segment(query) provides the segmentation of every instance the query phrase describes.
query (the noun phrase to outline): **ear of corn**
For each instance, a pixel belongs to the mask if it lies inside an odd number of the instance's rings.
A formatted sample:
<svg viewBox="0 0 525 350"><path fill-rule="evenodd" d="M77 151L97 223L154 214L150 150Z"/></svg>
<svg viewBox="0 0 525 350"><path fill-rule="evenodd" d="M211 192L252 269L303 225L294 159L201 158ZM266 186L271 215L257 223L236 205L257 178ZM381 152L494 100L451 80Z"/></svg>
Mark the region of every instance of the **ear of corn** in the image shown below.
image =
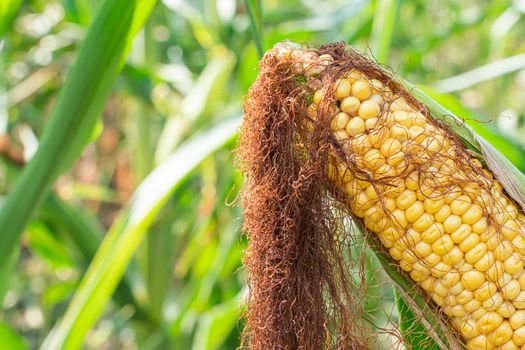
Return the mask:
<svg viewBox="0 0 525 350"><path fill-rule="evenodd" d="M328 166L328 176L341 192L346 194L352 213L363 222L367 229L375 234L391 257L430 298L448 318L450 323L464 338L467 349L525 349L525 274L524 267L525 245L525 217L513 200L506 195L501 185L488 170L484 169L480 161L470 156L450 132L417 107L379 81L371 78L359 70L353 69L342 74L335 83L317 88L312 94L312 103L308 108L308 127L312 129L320 109L331 107L330 127L334 137L345 152L346 159L339 159ZM332 57L309 54L301 64L296 64L295 69L307 75L318 74Z"/></svg>

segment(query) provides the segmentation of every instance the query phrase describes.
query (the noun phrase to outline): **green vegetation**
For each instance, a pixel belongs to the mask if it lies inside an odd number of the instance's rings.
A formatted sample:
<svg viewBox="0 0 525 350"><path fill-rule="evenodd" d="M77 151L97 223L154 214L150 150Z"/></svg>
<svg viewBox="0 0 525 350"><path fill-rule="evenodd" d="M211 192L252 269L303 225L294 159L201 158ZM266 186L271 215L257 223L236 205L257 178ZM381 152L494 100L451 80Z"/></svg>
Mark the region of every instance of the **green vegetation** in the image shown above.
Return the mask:
<svg viewBox="0 0 525 350"><path fill-rule="evenodd" d="M468 123L521 170L525 171L524 133L525 46L523 9L514 1L442 1L360 0L344 1L168 0L8 0L0 2L0 298L3 304L0 326L0 349L234 349L238 346L243 278L240 256L245 242L240 235L241 211L235 204L242 180L234 165L236 133L241 120L243 95L256 77L259 54L281 40L318 43L342 40L373 56ZM371 255L367 264L370 287L366 308L375 325L393 329L399 323L395 294L381 273L378 264ZM402 331L412 327L412 314L401 305ZM379 335L386 348L394 339Z"/></svg>

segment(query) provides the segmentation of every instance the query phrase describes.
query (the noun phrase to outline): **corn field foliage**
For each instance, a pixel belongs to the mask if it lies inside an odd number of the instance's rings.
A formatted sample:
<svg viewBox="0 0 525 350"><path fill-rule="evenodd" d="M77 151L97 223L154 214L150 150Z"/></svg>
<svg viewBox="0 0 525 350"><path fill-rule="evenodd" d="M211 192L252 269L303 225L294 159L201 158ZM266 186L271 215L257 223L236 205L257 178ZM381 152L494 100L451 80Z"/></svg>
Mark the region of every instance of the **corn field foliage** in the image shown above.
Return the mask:
<svg viewBox="0 0 525 350"><path fill-rule="evenodd" d="M236 135L242 118L243 97L256 76L260 54L281 40L317 43L344 40L420 88L447 109L461 117L520 169L525 172L525 98L525 9L523 1L321 0L262 1L246 0L2 0L0 6L0 298L3 306L0 321L0 349L234 349L239 345L244 275L240 262L246 239L240 235L241 211L236 202L242 178L235 166ZM396 341L388 332L399 327L394 291L371 254L366 263L368 284L366 308L370 320L386 331L377 334L384 349Z"/></svg>

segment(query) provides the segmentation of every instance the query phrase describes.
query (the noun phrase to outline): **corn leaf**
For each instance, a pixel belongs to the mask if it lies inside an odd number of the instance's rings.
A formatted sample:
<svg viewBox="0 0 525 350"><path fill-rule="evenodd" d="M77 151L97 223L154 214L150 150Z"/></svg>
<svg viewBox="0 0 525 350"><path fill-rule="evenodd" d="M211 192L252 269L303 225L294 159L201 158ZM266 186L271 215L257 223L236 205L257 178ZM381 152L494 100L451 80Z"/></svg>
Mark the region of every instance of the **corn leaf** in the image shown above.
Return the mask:
<svg viewBox="0 0 525 350"><path fill-rule="evenodd" d="M107 234L63 317L57 323L43 344L42 349L78 349L84 337L88 331L98 319L122 277L128 264L148 229L159 211L167 201L175 190L201 161L232 138L240 124L240 118L236 118L218 125L204 132L193 137L175 151L173 155L153 171L141 184L137 189L128 207L115 222Z"/></svg>
<svg viewBox="0 0 525 350"><path fill-rule="evenodd" d="M0 227L2 227L2 245L0 245L0 270L2 270L16 249L20 236L36 208L60 173L70 166L90 140L105 102L111 90L115 78L122 65L134 34L142 27L155 1L151 0L138 2L126 0L108 0L103 3L97 15L91 24L78 54L77 60L60 92L49 122L45 129L38 149L35 155L23 170L0 213Z"/></svg>
<svg viewBox="0 0 525 350"><path fill-rule="evenodd" d="M395 299L400 319L399 324L400 331L406 342L408 342L413 350L439 350L439 347L429 335L427 329L420 323L418 318L411 310L407 304L397 291L395 293Z"/></svg>

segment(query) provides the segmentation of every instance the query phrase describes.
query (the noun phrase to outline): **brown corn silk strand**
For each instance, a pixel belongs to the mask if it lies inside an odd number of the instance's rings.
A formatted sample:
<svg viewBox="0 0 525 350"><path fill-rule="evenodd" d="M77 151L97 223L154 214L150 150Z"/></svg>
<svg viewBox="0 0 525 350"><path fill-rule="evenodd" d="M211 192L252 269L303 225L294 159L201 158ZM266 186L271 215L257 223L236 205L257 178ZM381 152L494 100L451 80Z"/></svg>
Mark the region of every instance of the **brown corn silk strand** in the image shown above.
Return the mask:
<svg viewBox="0 0 525 350"><path fill-rule="evenodd" d="M434 285L424 284L409 266L391 250L395 243L378 233L381 224L401 231L403 224L391 209L392 201L405 186L405 180L415 175L420 200L442 200L463 195L472 197L482 208L486 229L493 236L481 236L497 244L505 240L503 216L513 203L487 172L468 153L458 138L446 125L431 117L428 108L415 99L383 69L342 43L336 43L313 49L297 49L297 55L286 56L277 48L267 53L261 62L259 77L248 93L239 148L239 166L246 176L243 193L244 229L250 241L244 260L248 275L248 293L245 329L241 346L253 349L347 349L368 347L370 343L369 330L363 321L363 293L366 289L362 275L363 251L350 250L356 239L347 231L348 218L352 217L376 233L369 233L375 239L381 238L384 250L403 274L416 279L415 287L428 294L429 307L437 303L439 312L464 335L468 348L485 348L482 343L507 341L505 332L475 335L464 328L475 318L469 314L461 316L458 307L445 304L445 300L456 300L454 295L438 296ZM396 172L383 173L370 165L352 139L339 139L330 126L336 112L334 92L338 79L354 69L361 73L371 84L374 79L384 87L377 92L385 103L393 104L394 99L403 98L412 111L417 111L433 133L423 135L435 143L411 145L404 150L402 166L398 166ZM431 282L445 283L445 273L418 255L410 241L398 254L413 254L423 272L433 276ZM389 116L382 111L372 127L364 133L367 138L381 140L383 132L392 126ZM357 204L366 191L352 185L357 182L376 192L375 211L365 213ZM313 115L310 110L313 93L324 88L325 92ZM482 312L496 307L485 300ZM320 63L317 58L330 54L331 60ZM460 266L454 266L453 273L463 274ZM521 270L511 277L521 281ZM446 147L454 152L440 152ZM498 285L498 294L505 287ZM357 271L359 278L350 277ZM314 74L307 73L320 67Z"/></svg>
<svg viewBox="0 0 525 350"><path fill-rule="evenodd" d="M248 93L245 108L245 117L239 145L239 164L246 177L243 193L244 229L251 241L244 257L249 289L246 316L247 325L242 340L242 347L253 349L358 349L366 347L358 315L361 309L356 291L358 287L350 275L354 262L348 255L352 237L345 236L341 220L337 218L337 206L327 196L323 166L331 144L327 139L330 135L326 132L317 134L318 142L301 146L297 131L306 106L305 88L296 78L289 64L268 52L261 62L259 77Z"/></svg>

